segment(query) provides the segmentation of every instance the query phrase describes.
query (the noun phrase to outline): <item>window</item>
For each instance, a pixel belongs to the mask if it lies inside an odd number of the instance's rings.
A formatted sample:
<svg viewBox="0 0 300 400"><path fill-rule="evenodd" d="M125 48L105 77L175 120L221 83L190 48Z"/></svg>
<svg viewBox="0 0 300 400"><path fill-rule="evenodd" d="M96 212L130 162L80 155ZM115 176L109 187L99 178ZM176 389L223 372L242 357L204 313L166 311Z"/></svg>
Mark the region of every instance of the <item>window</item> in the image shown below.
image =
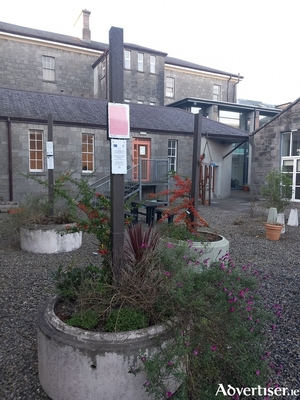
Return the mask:
<svg viewBox="0 0 300 400"><path fill-rule="evenodd" d="M48 81L55 81L55 59L54 57L42 56L43 74L43 80Z"/></svg>
<svg viewBox="0 0 300 400"><path fill-rule="evenodd" d="M143 61L144 57L143 53L138 53L138 71L143 72L144 70Z"/></svg>
<svg viewBox="0 0 300 400"><path fill-rule="evenodd" d="M157 104L154 102L150 102L151 107L152 106L155 106Z"/></svg>
<svg viewBox="0 0 300 400"><path fill-rule="evenodd" d="M29 171L32 172L42 172L44 169L43 145L43 131L37 130L30 130L29 133Z"/></svg>
<svg viewBox="0 0 300 400"><path fill-rule="evenodd" d="M219 85L213 85L213 100L217 101L221 101L221 86Z"/></svg>
<svg viewBox="0 0 300 400"><path fill-rule="evenodd" d="M125 61L125 69L131 69L131 53L130 51L126 51L125 49L124 63Z"/></svg>
<svg viewBox="0 0 300 400"><path fill-rule="evenodd" d="M155 66L156 62L156 57L154 56L150 56L150 73L155 74L156 70Z"/></svg>
<svg viewBox="0 0 300 400"><path fill-rule="evenodd" d="M175 86L175 78L170 77L166 77L166 97L173 98L174 98Z"/></svg>
<svg viewBox="0 0 300 400"><path fill-rule="evenodd" d="M282 134L281 153L281 166L283 172L291 174L292 180L292 201L300 202L300 131L296 130L291 132L286 132Z"/></svg>
<svg viewBox="0 0 300 400"><path fill-rule="evenodd" d="M82 172L86 173L90 173L94 171L94 135L90 134L82 134Z"/></svg>
<svg viewBox="0 0 300 400"><path fill-rule="evenodd" d="M141 100L138 100L138 104L143 104L145 103Z"/></svg>
<svg viewBox="0 0 300 400"><path fill-rule="evenodd" d="M240 113L222 110L219 111L218 121L226 125L228 125L236 128L240 128Z"/></svg>
<svg viewBox="0 0 300 400"><path fill-rule="evenodd" d="M168 155L170 170L176 172L177 168L177 140L168 140Z"/></svg>

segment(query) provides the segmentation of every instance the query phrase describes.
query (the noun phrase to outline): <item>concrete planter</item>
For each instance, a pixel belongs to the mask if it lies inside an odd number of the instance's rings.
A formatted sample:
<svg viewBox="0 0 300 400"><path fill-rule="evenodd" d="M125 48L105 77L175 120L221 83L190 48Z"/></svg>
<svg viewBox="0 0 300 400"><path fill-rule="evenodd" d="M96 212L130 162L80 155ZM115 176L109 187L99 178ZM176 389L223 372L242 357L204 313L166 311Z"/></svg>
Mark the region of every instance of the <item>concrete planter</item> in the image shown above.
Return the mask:
<svg viewBox="0 0 300 400"><path fill-rule="evenodd" d="M227 253L229 252L229 241L224 237L219 235L219 240L212 242L192 242L190 249L194 254L195 249L199 255L197 261L202 263L205 262L209 266L212 262L216 261ZM185 244L185 246L187 242L179 240L176 241L172 239L170 241L174 243ZM199 266L195 265L195 267L201 269L201 265Z"/></svg>
<svg viewBox="0 0 300 400"><path fill-rule="evenodd" d="M145 373L140 373L135 376L127 372L133 364L137 368L140 362L138 356L140 352L150 355L156 351L158 343L164 343L170 334L164 326L160 325L140 330L116 333L91 332L69 326L62 322L54 313L54 309L57 299L55 296L38 314L38 365L40 382L44 390L52 400L148 400L152 398L145 391L143 386L146 381ZM173 379L170 383L170 390L174 391L179 385Z"/></svg>
<svg viewBox="0 0 300 400"><path fill-rule="evenodd" d="M61 234L58 230L63 230L66 226L70 226L70 224L60 225L52 224L54 225L38 225L33 228L24 227L20 229L20 243L21 249L29 252L36 253L45 253L50 254L64 252L68 252L80 248L82 243L82 232L68 233Z"/></svg>

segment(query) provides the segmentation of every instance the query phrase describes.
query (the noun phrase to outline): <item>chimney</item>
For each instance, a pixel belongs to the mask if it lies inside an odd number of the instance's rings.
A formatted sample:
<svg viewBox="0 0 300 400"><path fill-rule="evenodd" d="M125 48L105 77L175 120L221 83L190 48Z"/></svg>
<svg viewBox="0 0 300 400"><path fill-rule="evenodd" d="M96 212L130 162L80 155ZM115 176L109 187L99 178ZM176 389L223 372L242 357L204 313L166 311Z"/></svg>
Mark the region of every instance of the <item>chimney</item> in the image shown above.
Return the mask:
<svg viewBox="0 0 300 400"><path fill-rule="evenodd" d="M79 28L81 31L81 26L82 28L82 40L85 41L90 42L91 40L91 32L89 28L89 19L91 12L85 9L83 9L76 21L74 25L75 28Z"/></svg>

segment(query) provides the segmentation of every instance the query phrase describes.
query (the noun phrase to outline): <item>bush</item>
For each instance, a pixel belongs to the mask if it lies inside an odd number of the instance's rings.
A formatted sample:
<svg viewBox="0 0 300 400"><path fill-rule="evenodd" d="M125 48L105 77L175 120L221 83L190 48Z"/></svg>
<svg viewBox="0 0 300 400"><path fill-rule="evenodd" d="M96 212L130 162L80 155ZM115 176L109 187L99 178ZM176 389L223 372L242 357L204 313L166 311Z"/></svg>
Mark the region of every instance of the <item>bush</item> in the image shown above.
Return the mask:
<svg viewBox="0 0 300 400"><path fill-rule="evenodd" d="M276 170L272 170L266 177L266 184L261 187L261 194L265 199L267 208L273 207L277 209L278 213L283 213L284 209L289 203L291 199L292 195L292 179L289 173L284 172Z"/></svg>

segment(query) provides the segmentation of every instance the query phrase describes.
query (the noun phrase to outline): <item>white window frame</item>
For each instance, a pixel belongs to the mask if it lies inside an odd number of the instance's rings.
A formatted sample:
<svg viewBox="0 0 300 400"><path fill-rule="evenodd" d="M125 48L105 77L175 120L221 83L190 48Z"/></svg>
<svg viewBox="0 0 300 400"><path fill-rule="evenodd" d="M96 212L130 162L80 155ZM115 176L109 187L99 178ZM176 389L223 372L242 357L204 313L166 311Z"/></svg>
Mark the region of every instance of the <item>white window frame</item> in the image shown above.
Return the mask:
<svg viewBox="0 0 300 400"><path fill-rule="evenodd" d="M166 90L165 97L172 98L176 97L175 96L175 78L171 77L166 77Z"/></svg>
<svg viewBox="0 0 300 400"><path fill-rule="evenodd" d="M156 58L155 56L151 56L150 54L150 72L151 74L155 74L156 72Z"/></svg>
<svg viewBox="0 0 300 400"><path fill-rule="evenodd" d="M173 139L169 139L168 142L168 155L170 170L171 171L177 172L177 165L178 147L178 141Z"/></svg>
<svg viewBox="0 0 300 400"><path fill-rule="evenodd" d="M44 172L44 142L43 144L44 137L43 130L38 130L32 129L30 130L29 131L28 138L29 144L28 142L29 148L29 172ZM40 163L41 168L38 168L38 167Z"/></svg>
<svg viewBox="0 0 300 400"><path fill-rule="evenodd" d="M221 86L219 85L214 84L213 87L213 100L216 101L221 101Z"/></svg>
<svg viewBox="0 0 300 400"><path fill-rule="evenodd" d="M125 50L124 53L124 68L130 70L131 68L131 51Z"/></svg>
<svg viewBox="0 0 300 400"><path fill-rule="evenodd" d="M296 135L299 137L300 131L298 130L288 132L283 132L281 136L281 168L283 172L290 173L292 176L292 196L291 201L296 202L300 202L300 147L299 144L300 140L293 140L293 136ZM288 146L284 147L283 142L284 137L289 137ZM295 148L296 144L299 149ZM284 150L285 154L283 155Z"/></svg>
<svg viewBox="0 0 300 400"><path fill-rule="evenodd" d="M88 133L82 133L82 173L85 174L90 174L94 172L95 168L94 152L95 148L95 138L94 134ZM89 145L93 146L90 150ZM89 139L93 139L92 140L90 144ZM92 164L91 166L90 168L90 164Z"/></svg>
<svg viewBox="0 0 300 400"><path fill-rule="evenodd" d="M43 75L43 80L45 81L54 82L55 80L55 58L50 56L42 56Z"/></svg>
<svg viewBox="0 0 300 400"><path fill-rule="evenodd" d="M142 53L138 53L138 71L140 72L144 72L144 54Z"/></svg>

